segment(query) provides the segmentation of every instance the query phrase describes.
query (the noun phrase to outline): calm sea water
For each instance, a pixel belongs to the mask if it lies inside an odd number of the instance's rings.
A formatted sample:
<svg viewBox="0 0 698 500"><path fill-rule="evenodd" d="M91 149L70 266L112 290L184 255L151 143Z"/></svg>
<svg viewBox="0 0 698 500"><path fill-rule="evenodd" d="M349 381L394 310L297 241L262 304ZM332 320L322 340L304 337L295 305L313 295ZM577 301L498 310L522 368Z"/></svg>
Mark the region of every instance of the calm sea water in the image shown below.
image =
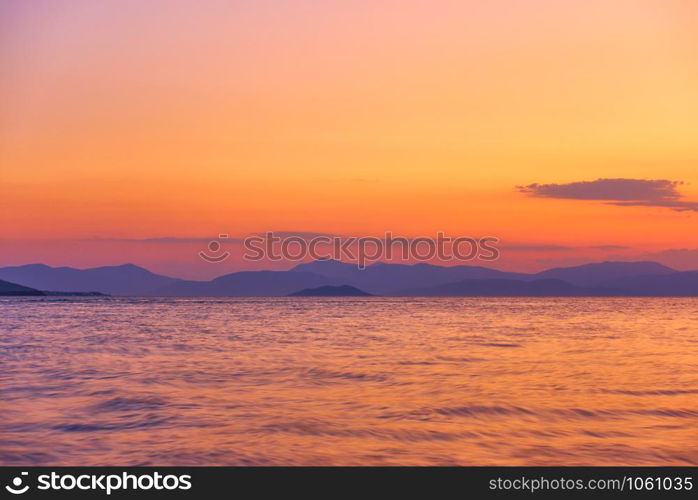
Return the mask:
<svg viewBox="0 0 698 500"><path fill-rule="evenodd" d="M519 465L698 465L698 299L504 299L496 298L236 299L0 298L0 407L0 464L9 465L359 464L364 465L426 464Z"/></svg>

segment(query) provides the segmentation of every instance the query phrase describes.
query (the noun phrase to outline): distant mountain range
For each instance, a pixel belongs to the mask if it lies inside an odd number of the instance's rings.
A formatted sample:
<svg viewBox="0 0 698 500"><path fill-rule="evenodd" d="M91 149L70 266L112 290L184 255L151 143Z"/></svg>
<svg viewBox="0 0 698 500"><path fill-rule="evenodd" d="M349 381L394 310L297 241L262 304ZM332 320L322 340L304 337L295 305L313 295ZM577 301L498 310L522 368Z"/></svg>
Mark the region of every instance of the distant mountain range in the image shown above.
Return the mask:
<svg viewBox="0 0 698 500"><path fill-rule="evenodd" d="M76 295L85 296L99 296L105 294L98 292L88 292L66 291L48 291L35 289L6 281L0 280L0 296L72 296Z"/></svg>
<svg viewBox="0 0 698 500"><path fill-rule="evenodd" d="M537 273L513 273L477 266L440 266L423 263L413 265L376 263L361 271L353 264L328 260L300 264L289 271L245 271L228 274L209 281L190 281L159 275L132 264L84 269L65 267L55 267L39 264L0 268L0 279L37 291L50 290L57 292L98 292L113 295L142 296L287 296L310 288L350 286L372 295L419 296L698 296L698 271L678 271L654 262L603 262L563 268L556 268Z"/></svg>
<svg viewBox="0 0 698 500"><path fill-rule="evenodd" d="M557 279L539 279L529 280L497 279L481 280L468 279L430 287L409 289L399 294L405 296L533 296L610 296L627 295L621 290L603 287L582 287L573 285L568 282Z"/></svg>
<svg viewBox="0 0 698 500"><path fill-rule="evenodd" d="M36 289L69 292L98 292L115 295L143 295L181 280L155 274L141 267L131 264L101 267L81 270L69 267L52 267L42 264L32 264L20 266L0 268L0 279L6 280Z"/></svg>
<svg viewBox="0 0 698 500"><path fill-rule="evenodd" d="M147 295L182 296L285 296L302 289L311 288L327 285L342 285L337 279L307 272L294 273L287 271L245 271L228 274L206 282L180 280L162 287L144 292Z"/></svg>

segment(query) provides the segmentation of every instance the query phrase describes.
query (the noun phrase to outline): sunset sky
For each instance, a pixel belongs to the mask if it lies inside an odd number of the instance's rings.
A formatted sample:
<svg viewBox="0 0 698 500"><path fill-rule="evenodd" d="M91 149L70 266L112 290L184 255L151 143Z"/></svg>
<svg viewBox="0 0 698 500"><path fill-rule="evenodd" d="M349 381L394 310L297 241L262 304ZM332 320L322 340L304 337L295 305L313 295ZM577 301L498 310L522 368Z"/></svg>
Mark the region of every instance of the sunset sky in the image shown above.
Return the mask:
<svg viewBox="0 0 698 500"><path fill-rule="evenodd" d="M453 235L500 237L505 250L498 266L521 270L607 258L652 258L683 269L698 269L698 3L693 0L381 0L363 1L3 0L0 11L0 266L40 262L78 267L134 262L154 270L187 277L208 277L253 266L234 257L222 267L200 262L195 251L221 232L237 237L268 231L292 231L373 236L388 231L407 236L431 236L441 230Z"/></svg>

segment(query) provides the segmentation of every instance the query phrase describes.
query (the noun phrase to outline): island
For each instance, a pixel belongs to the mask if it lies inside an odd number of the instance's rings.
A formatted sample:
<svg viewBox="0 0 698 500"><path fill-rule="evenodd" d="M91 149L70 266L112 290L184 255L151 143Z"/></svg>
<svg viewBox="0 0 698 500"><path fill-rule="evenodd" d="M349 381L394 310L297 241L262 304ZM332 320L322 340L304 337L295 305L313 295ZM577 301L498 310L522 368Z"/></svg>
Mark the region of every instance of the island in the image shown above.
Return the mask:
<svg viewBox="0 0 698 500"><path fill-rule="evenodd" d="M298 297L340 297L349 296L353 297L362 296L372 296L372 295L355 287L347 285L333 286L328 285L314 288L308 288L289 294L289 296Z"/></svg>

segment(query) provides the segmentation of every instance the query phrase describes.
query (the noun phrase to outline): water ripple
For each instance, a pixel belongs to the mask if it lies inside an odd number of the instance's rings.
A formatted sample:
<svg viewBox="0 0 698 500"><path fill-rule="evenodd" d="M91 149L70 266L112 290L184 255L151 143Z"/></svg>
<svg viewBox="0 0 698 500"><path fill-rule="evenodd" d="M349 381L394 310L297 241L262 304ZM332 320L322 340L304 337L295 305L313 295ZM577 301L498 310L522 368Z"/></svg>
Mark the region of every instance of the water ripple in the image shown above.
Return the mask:
<svg viewBox="0 0 698 500"><path fill-rule="evenodd" d="M698 337L698 299L413 298L323 299L181 299L93 297L0 298L0 397L5 404L0 422L0 465L698 465L698 449L694 446L698 421L698 362L694 353Z"/></svg>

